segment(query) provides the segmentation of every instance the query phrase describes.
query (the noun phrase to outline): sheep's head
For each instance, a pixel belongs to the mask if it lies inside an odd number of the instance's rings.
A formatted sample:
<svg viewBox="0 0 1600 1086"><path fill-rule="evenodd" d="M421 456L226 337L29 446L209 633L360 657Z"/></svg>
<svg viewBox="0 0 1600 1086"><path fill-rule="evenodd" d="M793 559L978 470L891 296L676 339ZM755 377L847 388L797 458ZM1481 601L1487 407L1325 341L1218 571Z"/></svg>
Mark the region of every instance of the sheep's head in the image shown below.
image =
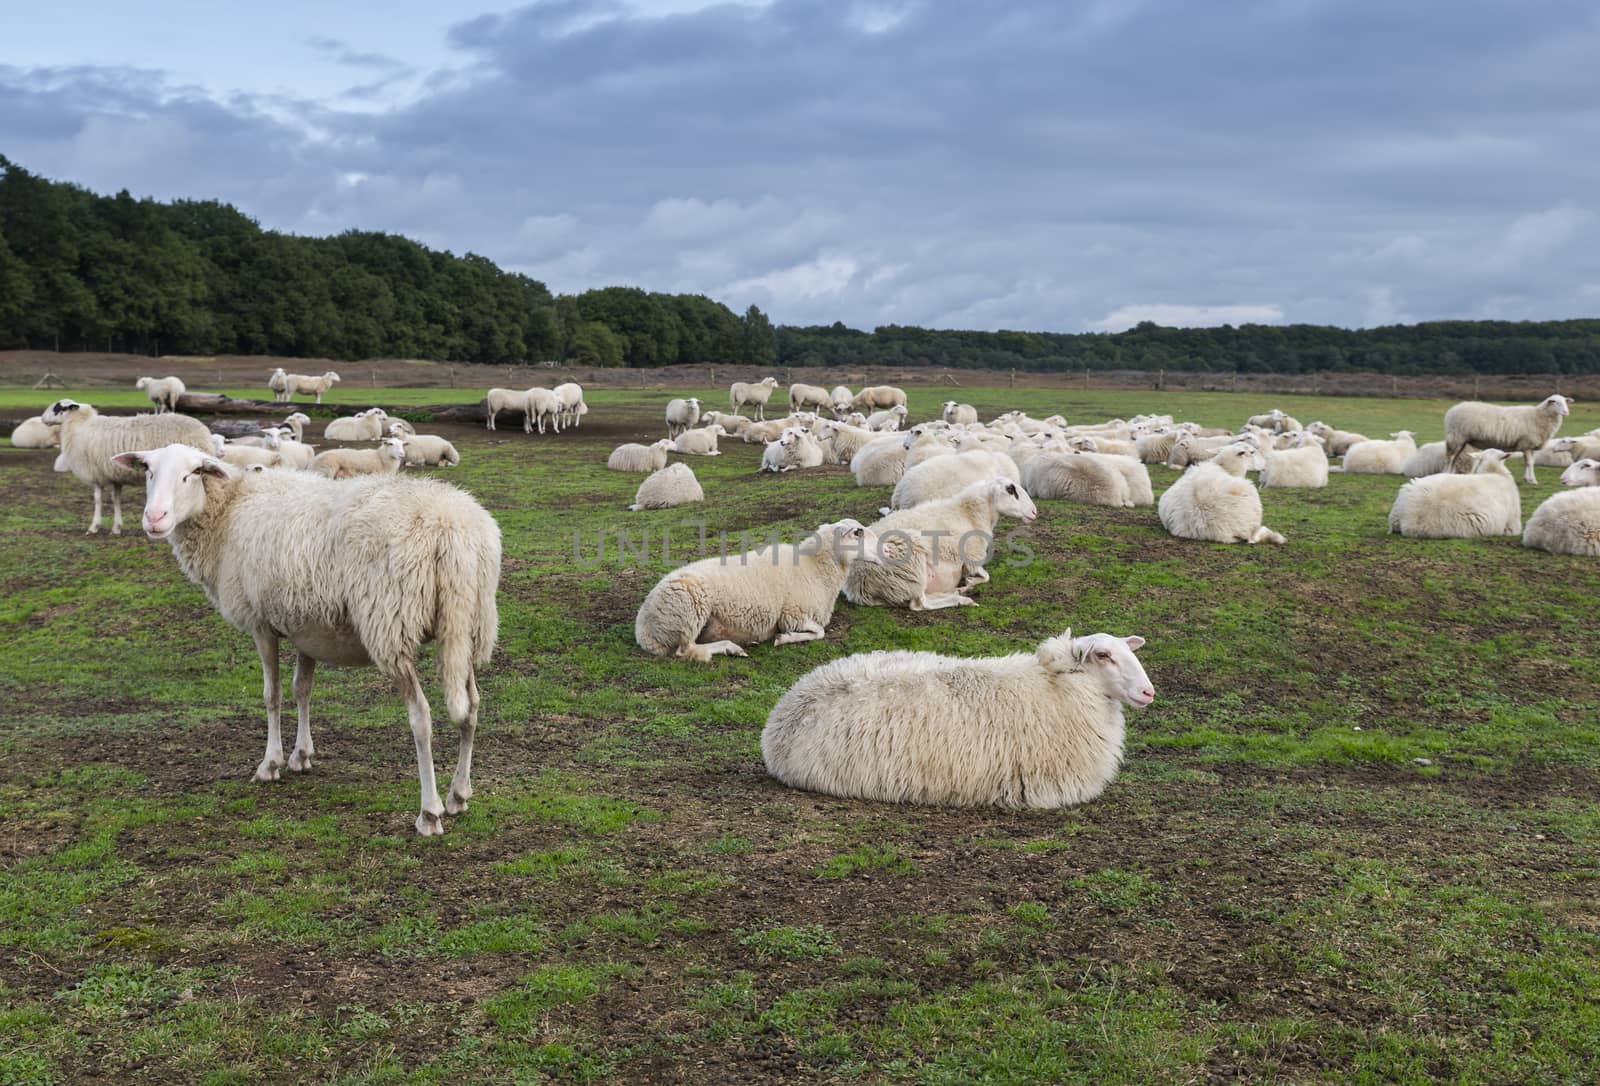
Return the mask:
<svg viewBox="0 0 1600 1086"><path fill-rule="evenodd" d="M1570 397L1556 394L1548 397L1539 405L1541 409L1548 408L1554 411L1557 416L1568 416L1570 404L1575 401Z"/></svg>
<svg viewBox="0 0 1600 1086"><path fill-rule="evenodd" d="M79 411L89 406L69 399L62 399L50 405L43 413L41 417L46 424L59 425L74 413Z"/></svg>
<svg viewBox="0 0 1600 1086"><path fill-rule="evenodd" d="M136 389L143 390L147 388L152 383L153 378L146 376L142 376L136 380Z"/></svg>
<svg viewBox="0 0 1600 1086"><path fill-rule="evenodd" d="M848 565L856 560L882 564L881 543L876 533L852 518L846 518L839 521L820 525L812 538L816 545L831 552L841 564Z"/></svg>
<svg viewBox="0 0 1600 1086"><path fill-rule="evenodd" d="M978 485L986 488L992 496L995 510L1001 515L1014 517L1026 523L1036 519L1038 511L1034 503L1020 483L1004 477L996 477Z"/></svg>
<svg viewBox="0 0 1600 1086"><path fill-rule="evenodd" d="M407 425L401 420L392 420L388 427L388 431L391 436L400 437L407 433Z"/></svg>
<svg viewBox="0 0 1600 1086"><path fill-rule="evenodd" d="M308 416L301 412L294 412L285 419L285 424L291 424L298 422L303 426L309 424L311 420Z"/></svg>
<svg viewBox="0 0 1600 1086"><path fill-rule="evenodd" d="M1072 438L1068 441L1068 445L1075 451L1084 452L1096 452L1098 449L1098 445L1095 439L1086 435L1080 435Z"/></svg>
<svg viewBox="0 0 1600 1086"><path fill-rule="evenodd" d="M776 387L779 381L774 377L769 376L761 380L760 384L770 387Z"/></svg>
<svg viewBox="0 0 1600 1086"><path fill-rule="evenodd" d="M1091 676L1098 680L1106 699L1142 708L1150 704L1155 698L1155 690L1134 652L1147 642L1139 636L1117 637L1103 632L1073 639L1070 628L1060 636L1043 642L1036 651L1036 660L1049 672L1057 674L1079 673Z"/></svg>
<svg viewBox="0 0 1600 1086"><path fill-rule="evenodd" d="M1414 442L1414 432L1407 430L1400 431L1391 433L1390 438L1399 441L1410 441Z"/></svg>
<svg viewBox="0 0 1600 1086"><path fill-rule="evenodd" d="M1586 458L1576 461L1564 470L1559 480L1566 486L1600 486L1600 460Z"/></svg>
<svg viewBox="0 0 1600 1086"><path fill-rule="evenodd" d="M218 457L222 456L226 447L226 439L223 434L213 433L208 436L212 446L214 455Z"/></svg>
<svg viewBox="0 0 1600 1086"><path fill-rule="evenodd" d="M1242 476L1249 471L1259 471L1265 466L1265 460L1261 451L1253 445L1242 442L1238 442L1224 447L1216 453L1212 460L1217 466L1235 476Z"/></svg>
<svg viewBox="0 0 1600 1086"><path fill-rule="evenodd" d="M690 397L685 400L685 404L698 409L700 402L697 397Z"/></svg>
<svg viewBox="0 0 1600 1086"><path fill-rule="evenodd" d="M399 437L389 437L379 440L379 447L383 456L399 461L404 461L404 443Z"/></svg>
<svg viewBox="0 0 1600 1086"><path fill-rule="evenodd" d="M334 383L338 383L341 379L338 373L331 371L324 372L324 378Z"/></svg>
<svg viewBox="0 0 1600 1086"><path fill-rule="evenodd" d="M1488 448L1479 451L1473 455L1473 474L1507 473L1504 463L1511 453L1495 448Z"/></svg>
<svg viewBox="0 0 1600 1086"><path fill-rule="evenodd" d="M665 438L655 441L652 445L653 448L667 450L671 450L675 448L675 444L672 439Z"/></svg>
<svg viewBox="0 0 1600 1086"><path fill-rule="evenodd" d="M160 449L123 453L111 458L113 463L125 468L145 472L147 497L141 524L149 537L158 541L167 539L179 525L204 511L207 498L205 483L208 478L226 480L233 476L222 462L187 445L172 444Z"/></svg>

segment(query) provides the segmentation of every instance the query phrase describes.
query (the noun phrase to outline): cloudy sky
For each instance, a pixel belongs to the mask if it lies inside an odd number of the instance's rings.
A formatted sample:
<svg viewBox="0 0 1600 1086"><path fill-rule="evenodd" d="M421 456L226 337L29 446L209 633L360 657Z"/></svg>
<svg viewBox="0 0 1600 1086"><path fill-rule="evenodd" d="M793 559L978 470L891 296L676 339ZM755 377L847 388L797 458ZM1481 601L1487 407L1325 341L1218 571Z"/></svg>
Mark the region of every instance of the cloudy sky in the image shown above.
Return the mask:
<svg viewBox="0 0 1600 1086"><path fill-rule="evenodd" d="M1120 329L1144 318L1171 324L1307 322L1360 326L1437 318L1536 319L1600 314L1600 7L1562 0L1414 4L1383 0L786 0L708 5L690 0L557 0L482 10L463 0L287 0L241 6L198 0L54 0L10 21L0 43L0 151L30 170L106 192L222 198L271 228L316 235L354 228L398 231L440 248L477 251L567 293L615 283L708 294L740 310L755 302L781 323L914 324L945 328Z"/></svg>

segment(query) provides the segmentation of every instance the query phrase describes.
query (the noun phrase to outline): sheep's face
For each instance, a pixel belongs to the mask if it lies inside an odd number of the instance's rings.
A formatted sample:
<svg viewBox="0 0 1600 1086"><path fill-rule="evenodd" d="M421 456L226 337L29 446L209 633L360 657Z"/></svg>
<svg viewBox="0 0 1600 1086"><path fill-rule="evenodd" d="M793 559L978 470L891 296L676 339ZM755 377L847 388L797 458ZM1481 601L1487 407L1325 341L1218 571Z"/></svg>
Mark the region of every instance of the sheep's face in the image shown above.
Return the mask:
<svg viewBox="0 0 1600 1086"><path fill-rule="evenodd" d="M404 443L398 436L381 439L379 446L385 456L396 460L404 460Z"/></svg>
<svg viewBox="0 0 1600 1086"><path fill-rule="evenodd" d="M69 399L63 399L51 404L44 412L41 417L46 424L53 425L59 425L74 412L86 406Z"/></svg>
<svg viewBox="0 0 1600 1086"><path fill-rule="evenodd" d="M332 371L328 371L324 373L324 378L334 383L338 383L341 379L339 374Z"/></svg>
<svg viewBox="0 0 1600 1086"><path fill-rule="evenodd" d="M1546 398L1539 406L1552 408L1558 416L1567 416L1569 412L1569 404L1573 402L1572 398L1557 394Z"/></svg>
<svg viewBox="0 0 1600 1086"><path fill-rule="evenodd" d="M123 453L111 458L115 464L134 470L144 470L146 477L147 499L142 518L142 526L149 537L159 541L169 538L177 526L204 511L206 504L205 480L207 476L225 479L231 477L228 469L218 460L186 445L173 444L156 450Z"/></svg>
<svg viewBox="0 0 1600 1086"><path fill-rule="evenodd" d="M1260 450L1251 445L1240 443L1225 447L1214 456L1213 462L1231 474L1241 476L1250 471L1260 471L1264 466L1265 460Z"/></svg>
<svg viewBox="0 0 1600 1086"><path fill-rule="evenodd" d="M854 561L863 561L882 564L881 542L876 533L852 518L846 518L841 521L820 525L815 536L832 551L837 560L846 565Z"/></svg>
<svg viewBox="0 0 1600 1086"><path fill-rule="evenodd" d="M654 448L666 450L672 450L675 446L674 442L670 439L660 439L653 443Z"/></svg>
<svg viewBox="0 0 1600 1086"><path fill-rule="evenodd" d="M1001 515L1010 516L1028 522L1035 520L1038 514L1037 508L1031 498L1020 484L1010 479L998 478L991 481L990 485L995 493L995 508Z"/></svg>
<svg viewBox="0 0 1600 1086"><path fill-rule="evenodd" d="M290 424L298 422L303 426L309 424L311 420L308 416L300 412L295 412L286 418L285 423Z"/></svg>
<svg viewBox="0 0 1600 1086"><path fill-rule="evenodd" d="M226 439L224 435L213 433L210 437L214 455L220 457L223 455L226 445Z"/></svg>
<svg viewBox="0 0 1600 1086"><path fill-rule="evenodd" d="M1071 448L1075 451L1086 452L1095 452L1097 449L1097 444L1093 438L1085 436L1079 436L1071 439L1068 443Z"/></svg>
<svg viewBox="0 0 1600 1086"><path fill-rule="evenodd" d="M1560 481L1565 485L1572 486L1600 486L1600 461L1592 458L1586 458L1577 461L1564 470L1560 477Z"/></svg>

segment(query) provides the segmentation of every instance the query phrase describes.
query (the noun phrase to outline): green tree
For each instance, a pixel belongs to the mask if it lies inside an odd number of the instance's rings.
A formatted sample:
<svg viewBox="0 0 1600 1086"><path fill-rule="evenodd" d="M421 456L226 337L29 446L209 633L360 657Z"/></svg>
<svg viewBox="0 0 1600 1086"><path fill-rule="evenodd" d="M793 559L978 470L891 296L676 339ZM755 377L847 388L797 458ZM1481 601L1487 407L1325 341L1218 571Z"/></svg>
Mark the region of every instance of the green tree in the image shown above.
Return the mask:
<svg viewBox="0 0 1600 1086"><path fill-rule="evenodd" d="M765 366L775 364L778 357L778 341L770 319L753 303L746 311L741 321L740 348L741 360L747 364Z"/></svg>
<svg viewBox="0 0 1600 1086"><path fill-rule="evenodd" d="M598 321L590 321L579 324L574 333L574 360L580 364L604 367L618 367L624 364L624 342L603 323Z"/></svg>

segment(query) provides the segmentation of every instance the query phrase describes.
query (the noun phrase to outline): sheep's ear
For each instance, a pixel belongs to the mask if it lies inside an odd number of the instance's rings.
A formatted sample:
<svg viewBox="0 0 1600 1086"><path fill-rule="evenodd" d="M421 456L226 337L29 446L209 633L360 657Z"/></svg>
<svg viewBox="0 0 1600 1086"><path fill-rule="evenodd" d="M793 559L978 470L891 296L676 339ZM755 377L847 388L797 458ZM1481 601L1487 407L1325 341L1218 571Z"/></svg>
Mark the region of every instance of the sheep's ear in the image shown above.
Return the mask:
<svg viewBox="0 0 1600 1086"><path fill-rule="evenodd" d="M205 457L194 470L195 474L209 475L224 479L232 478L232 476L222 462L212 457Z"/></svg>
<svg viewBox="0 0 1600 1086"><path fill-rule="evenodd" d="M1123 638L1131 650L1136 651L1146 643L1146 640L1141 637L1136 635Z"/></svg>
<svg viewBox="0 0 1600 1086"><path fill-rule="evenodd" d="M142 452L125 452L111 457L112 462L122 467L132 470L143 471L149 468Z"/></svg>

